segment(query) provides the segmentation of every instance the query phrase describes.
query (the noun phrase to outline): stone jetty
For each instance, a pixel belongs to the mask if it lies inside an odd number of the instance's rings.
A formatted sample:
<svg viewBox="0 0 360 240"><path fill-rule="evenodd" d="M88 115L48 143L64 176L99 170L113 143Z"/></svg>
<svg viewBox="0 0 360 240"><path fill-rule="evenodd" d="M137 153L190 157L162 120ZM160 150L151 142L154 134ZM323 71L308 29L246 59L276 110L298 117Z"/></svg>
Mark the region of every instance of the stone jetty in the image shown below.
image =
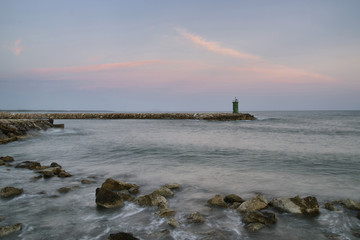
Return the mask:
<svg viewBox="0 0 360 240"><path fill-rule="evenodd" d="M252 115L247 113L181 113L14 113L2 112L0 115L0 119L184 119L207 120L222 121L245 120L253 120L257 119Z"/></svg>

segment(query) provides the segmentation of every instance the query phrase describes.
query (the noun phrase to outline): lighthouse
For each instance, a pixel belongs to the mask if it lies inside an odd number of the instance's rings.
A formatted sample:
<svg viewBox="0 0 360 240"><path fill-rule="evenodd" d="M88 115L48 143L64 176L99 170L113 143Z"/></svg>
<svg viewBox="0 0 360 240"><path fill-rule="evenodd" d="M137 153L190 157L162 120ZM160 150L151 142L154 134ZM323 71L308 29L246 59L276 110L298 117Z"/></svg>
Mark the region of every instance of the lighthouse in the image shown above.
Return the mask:
<svg viewBox="0 0 360 240"><path fill-rule="evenodd" d="M238 100L235 96L235 100L231 103L233 103L233 113L238 113Z"/></svg>

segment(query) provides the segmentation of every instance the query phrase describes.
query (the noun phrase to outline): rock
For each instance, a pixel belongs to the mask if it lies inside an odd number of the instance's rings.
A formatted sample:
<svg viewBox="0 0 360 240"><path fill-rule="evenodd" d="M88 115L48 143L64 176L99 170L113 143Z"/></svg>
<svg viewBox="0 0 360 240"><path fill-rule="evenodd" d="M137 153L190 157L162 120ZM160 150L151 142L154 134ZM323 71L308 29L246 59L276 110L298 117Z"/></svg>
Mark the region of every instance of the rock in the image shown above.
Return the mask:
<svg viewBox="0 0 360 240"><path fill-rule="evenodd" d="M171 197L175 194L168 188L166 187L162 187L158 189L153 192L155 194L162 195L160 196L167 197Z"/></svg>
<svg viewBox="0 0 360 240"><path fill-rule="evenodd" d="M62 178L71 177L72 175L64 170L61 170L59 174L58 173L58 177Z"/></svg>
<svg viewBox="0 0 360 240"><path fill-rule="evenodd" d="M239 208L242 203L238 202L234 202L230 207L230 209L235 209Z"/></svg>
<svg viewBox="0 0 360 240"><path fill-rule="evenodd" d="M96 189L96 199L95 201L97 205L102 207L106 208L123 207L124 205L123 199L116 193L113 192L108 190L105 188L101 187Z"/></svg>
<svg viewBox="0 0 360 240"><path fill-rule="evenodd" d="M198 212L195 212L191 213L191 214L187 216L187 222L190 223L203 223L205 222L205 218Z"/></svg>
<svg viewBox="0 0 360 240"><path fill-rule="evenodd" d="M50 167L55 168L60 168L61 170L62 166L55 162L52 162L50 165Z"/></svg>
<svg viewBox="0 0 360 240"><path fill-rule="evenodd" d="M82 179L81 182L83 184L91 184L96 182L91 180L86 179Z"/></svg>
<svg viewBox="0 0 360 240"><path fill-rule="evenodd" d="M222 207L227 208L227 205L223 198L220 194L215 195L212 199L208 200L208 204L212 206Z"/></svg>
<svg viewBox="0 0 360 240"><path fill-rule="evenodd" d="M224 201L229 204L232 204L236 202L241 203L245 202L244 201L241 197L235 194L231 194L226 196L225 195Z"/></svg>
<svg viewBox="0 0 360 240"><path fill-rule="evenodd" d="M103 184L102 183L102 188L105 188L109 190L116 191L124 190L128 190L132 188L136 189L140 189L138 188L140 187L135 184L128 183L120 181L115 180L111 178L107 178Z"/></svg>
<svg viewBox="0 0 360 240"><path fill-rule="evenodd" d="M80 187L78 186L73 186L71 187L63 187L59 189L58 188L58 192L63 194L67 193L72 190Z"/></svg>
<svg viewBox="0 0 360 240"><path fill-rule="evenodd" d="M160 211L156 212L157 215L164 218L170 217L174 216L176 212L174 210L166 208L167 209L161 209Z"/></svg>
<svg viewBox="0 0 360 240"><path fill-rule="evenodd" d="M178 189L182 186L178 183L173 183L171 184L167 184L163 187L165 187L171 190L174 189Z"/></svg>
<svg viewBox="0 0 360 240"><path fill-rule="evenodd" d="M239 208L236 209L240 212L251 211L255 211L267 208L268 206L268 201L261 195L257 195L257 196L246 201L241 204Z"/></svg>
<svg viewBox="0 0 360 240"><path fill-rule="evenodd" d="M2 188L0 192L0 197L3 198L9 198L17 196L22 194L23 193L23 189L16 188L12 187L4 187L6 188Z"/></svg>
<svg viewBox="0 0 360 240"><path fill-rule="evenodd" d="M332 211L334 211L338 209L334 206L334 202L326 202L324 205L325 209Z"/></svg>
<svg viewBox="0 0 360 240"><path fill-rule="evenodd" d="M13 162L14 160L14 158L10 156L6 156L4 157L0 157L0 161L1 160L4 162Z"/></svg>
<svg viewBox="0 0 360 240"><path fill-rule="evenodd" d="M15 166L15 168L26 168L32 170L39 169L41 168L41 164L39 162L31 161L24 161L20 163Z"/></svg>
<svg viewBox="0 0 360 240"><path fill-rule="evenodd" d="M152 193L147 195L141 196L135 200L136 203L141 206L159 206L159 208L167 208L168 203L165 197L162 196L157 194ZM160 207L161 206L163 207Z"/></svg>
<svg viewBox="0 0 360 240"><path fill-rule="evenodd" d="M56 175L54 173L52 170L46 169L44 170L42 170L41 173L43 174L44 178L50 178Z"/></svg>
<svg viewBox="0 0 360 240"><path fill-rule="evenodd" d="M130 194L138 194L139 192L139 187L133 187L129 189L128 190Z"/></svg>
<svg viewBox="0 0 360 240"><path fill-rule="evenodd" d="M316 198L314 197L309 196L304 198L299 198L301 197L297 196L293 198L286 198L274 199L271 201L271 205L278 209L282 210L283 211L295 214L315 215L320 213L319 205Z"/></svg>
<svg viewBox="0 0 360 240"><path fill-rule="evenodd" d="M357 213L357 218L360 219L360 212Z"/></svg>
<svg viewBox="0 0 360 240"><path fill-rule="evenodd" d="M271 201L271 205L276 208L282 211L291 213L296 214L302 214L301 208L293 202L292 202L290 198L277 198L279 199L274 199Z"/></svg>
<svg viewBox="0 0 360 240"><path fill-rule="evenodd" d="M5 165L4 161L2 160L0 160L0 166Z"/></svg>
<svg viewBox="0 0 360 240"><path fill-rule="evenodd" d="M129 194L124 192L121 192L117 194L125 201L129 201L131 202L135 200L135 197L134 197Z"/></svg>
<svg viewBox="0 0 360 240"><path fill-rule="evenodd" d="M134 237L132 233L119 232L119 233L114 234L110 234L110 237L109 235L108 240L139 240L138 238Z"/></svg>
<svg viewBox="0 0 360 240"><path fill-rule="evenodd" d="M22 225L23 224L19 223L11 226L6 226L0 227L0 237L3 237L9 235L13 233L21 230L22 226Z"/></svg>
<svg viewBox="0 0 360 240"><path fill-rule="evenodd" d="M295 197L290 199L297 205L300 206L302 214L313 215L319 214L320 212L319 205L317 199L314 197L310 196L303 198L301 198L298 196Z"/></svg>
<svg viewBox="0 0 360 240"><path fill-rule="evenodd" d="M347 199L344 203L343 201L343 205L347 208L353 210L360 210L360 202L357 202L351 199Z"/></svg>
<svg viewBox="0 0 360 240"><path fill-rule="evenodd" d="M34 177L31 179L34 181L40 180L39 179L43 178L43 175L39 175Z"/></svg>
<svg viewBox="0 0 360 240"><path fill-rule="evenodd" d="M265 227L265 224L259 223L251 223L246 225L246 229L250 232L254 232L258 231L264 227Z"/></svg>
<svg viewBox="0 0 360 240"><path fill-rule="evenodd" d="M167 224L172 227L175 228L179 227L180 225L176 219L174 218L168 218L167 220Z"/></svg>

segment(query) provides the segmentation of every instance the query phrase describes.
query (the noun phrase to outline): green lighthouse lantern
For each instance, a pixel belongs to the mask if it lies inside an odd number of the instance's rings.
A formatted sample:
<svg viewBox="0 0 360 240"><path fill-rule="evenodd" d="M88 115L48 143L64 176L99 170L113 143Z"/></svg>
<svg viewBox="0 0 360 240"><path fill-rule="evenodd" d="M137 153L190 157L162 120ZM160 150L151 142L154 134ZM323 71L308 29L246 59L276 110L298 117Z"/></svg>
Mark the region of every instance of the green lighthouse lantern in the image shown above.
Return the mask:
<svg viewBox="0 0 360 240"><path fill-rule="evenodd" d="M233 103L233 113L238 113L238 100L235 96L235 100L231 103Z"/></svg>

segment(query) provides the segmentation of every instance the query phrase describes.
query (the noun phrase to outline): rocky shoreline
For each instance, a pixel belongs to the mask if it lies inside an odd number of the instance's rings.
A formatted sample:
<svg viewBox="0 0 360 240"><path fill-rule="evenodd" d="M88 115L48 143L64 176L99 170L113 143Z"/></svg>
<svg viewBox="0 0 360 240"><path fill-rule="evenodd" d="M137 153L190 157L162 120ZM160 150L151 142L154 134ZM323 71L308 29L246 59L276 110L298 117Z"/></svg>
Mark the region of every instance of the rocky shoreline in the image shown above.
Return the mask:
<svg viewBox="0 0 360 240"><path fill-rule="evenodd" d="M54 125L51 121L39 119L1 119L1 116L0 118L0 144L6 144L6 143L22 139L27 137L30 136L30 131L33 131L46 130L54 127Z"/></svg>
<svg viewBox="0 0 360 240"><path fill-rule="evenodd" d="M204 120L223 121L246 120L257 120L254 116L248 113L187 113L16 113L0 112L0 119L185 119Z"/></svg>
<svg viewBox="0 0 360 240"><path fill-rule="evenodd" d="M298 196L286 198L274 198L269 201L263 195L259 194L248 199L244 199L235 193L224 196L220 194L216 194L211 198L203 203L207 208L228 209L237 213L246 230L250 232L255 232L265 228L274 226L277 222L277 217L283 214L287 214L297 217L302 216L307 219L315 218L320 215L322 211L340 211L344 214L349 214L360 219L360 202L350 199L319 203L316 197L312 196L302 197ZM196 209L192 212L185 216L179 217L175 210L171 209L169 205L168 199L176 197L176 192L186 190L185 188L178 183L172 183L161 186L149 193L143 193L140 189L141 187L134 183L129 183L111 178L107 178L95 191L94 201L98 208L114 209L112 211L120 211L128 203L136 204L140 207L154 209L154 216L166 219L168 228L148 235L147 239L172 239L171 234L171 230L181 227L195 227L207 222L206 216ZM47 166L42 166L39 162L31 161L25 161L15 165L15 168L25 168L33 171L38 175L30 180L35 181L40 178L65 177L71 177L72 175L66 172L59 164L54 162ZM32 191L28 189L15 188L11 186L2 187L0 193L0 197L5 200L13 198ZM14 225L0 226L0 237L8 235L21 230L22 223L18 223ZM140 239L136 237L137 233L119 232L108 235L108 239ZM10 156L0 157L0 166L4 165L8 167L14 166L14 158ZM80 184L71 186L63 187L57 190L61 194L67 194L71 191L75 191L81 188ZM96 177L87 177L91 179L81 179L81 185L96 183ZM328 239L341 239L337 234L324 233L324 237ZM360 233L354 229L353 234L354 237L360 237ZM0 222L7 217L5 216L0 216ZM348 213L344 212L343 209L347 209ZM215 240L218 236L213 236ZM51 184L50 181L45 184Z"/></svg>

